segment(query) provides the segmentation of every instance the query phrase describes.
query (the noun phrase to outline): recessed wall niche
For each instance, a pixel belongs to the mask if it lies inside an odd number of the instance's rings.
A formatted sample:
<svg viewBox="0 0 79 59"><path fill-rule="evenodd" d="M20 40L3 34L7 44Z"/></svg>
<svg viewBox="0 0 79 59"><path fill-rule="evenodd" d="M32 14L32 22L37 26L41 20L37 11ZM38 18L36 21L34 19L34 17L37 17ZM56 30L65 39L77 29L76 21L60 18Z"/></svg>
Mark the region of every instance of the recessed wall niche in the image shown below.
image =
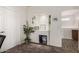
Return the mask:
<svg viewBox="0 0 79 59"><path fill-rule="evenodd" d="M40 14L38 15L34 15L32 18L32 25L36 30L43 31L48 31L49 27L49 19L48 15L44 14Z"/></svg>

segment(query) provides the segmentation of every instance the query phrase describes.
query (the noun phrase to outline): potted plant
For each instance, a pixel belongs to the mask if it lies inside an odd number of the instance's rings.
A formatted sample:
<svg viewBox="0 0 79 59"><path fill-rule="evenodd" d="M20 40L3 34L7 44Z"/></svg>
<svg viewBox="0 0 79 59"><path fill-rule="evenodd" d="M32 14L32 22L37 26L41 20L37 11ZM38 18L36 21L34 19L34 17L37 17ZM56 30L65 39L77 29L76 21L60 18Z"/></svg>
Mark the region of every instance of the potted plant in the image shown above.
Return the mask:
<svg viewBox="0 0 79 59"><path fill-rule="evenodd" d="M26 35L25 42L26 44L26 42L29 43L31 42L30 35L30 34L34 32L34 31L33 27L30 27L27 21L26 25L23 25L24 34Z"/></svg>

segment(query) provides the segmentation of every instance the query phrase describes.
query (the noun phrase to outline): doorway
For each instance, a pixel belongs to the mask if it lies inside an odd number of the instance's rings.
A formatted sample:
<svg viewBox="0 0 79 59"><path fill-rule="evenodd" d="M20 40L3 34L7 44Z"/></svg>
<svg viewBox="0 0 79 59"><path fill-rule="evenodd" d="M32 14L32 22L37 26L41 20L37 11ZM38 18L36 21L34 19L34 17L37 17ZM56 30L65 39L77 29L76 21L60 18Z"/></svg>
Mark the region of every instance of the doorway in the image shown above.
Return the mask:
<svg viewBox="0 0 79 59"><path fill-rule="evenodd" d="M62 46L64 49L73 50L77 51L78 49L78 25L79 19L77 18L79 13L79 11L77 9L74 9L70 10L66 10L61 13L61 15L62 19L61 17L62 24L61 28L62 26L62 32L63 30L62 34L63 38L62 39Z"/></svg>

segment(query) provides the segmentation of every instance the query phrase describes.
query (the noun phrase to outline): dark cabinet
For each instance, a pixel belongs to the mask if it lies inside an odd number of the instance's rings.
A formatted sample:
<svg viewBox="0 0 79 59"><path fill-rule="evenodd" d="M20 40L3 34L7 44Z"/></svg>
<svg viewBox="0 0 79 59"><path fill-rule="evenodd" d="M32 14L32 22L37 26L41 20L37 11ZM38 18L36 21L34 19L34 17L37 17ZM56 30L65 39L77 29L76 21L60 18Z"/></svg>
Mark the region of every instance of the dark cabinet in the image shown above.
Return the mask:
<svg viewBox="0 0 79 59"><path fill-rule="evenodd" d="M0 49L6 36L4 35L0 35Z"/></svg>
<svg viewBox="0 0 79 59"><path fill-rule="evenodd" d="M72 30L72 39L78 41L78 30Z"/></svg>

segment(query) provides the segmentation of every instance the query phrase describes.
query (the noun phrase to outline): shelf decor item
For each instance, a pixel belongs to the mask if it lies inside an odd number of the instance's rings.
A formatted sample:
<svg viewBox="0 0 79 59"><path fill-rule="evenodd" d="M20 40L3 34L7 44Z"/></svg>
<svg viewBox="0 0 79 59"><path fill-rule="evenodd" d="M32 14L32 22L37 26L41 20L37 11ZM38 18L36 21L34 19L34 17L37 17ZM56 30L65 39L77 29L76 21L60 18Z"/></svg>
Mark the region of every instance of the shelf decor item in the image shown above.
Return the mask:
<svg viewBox="0 0 79 59"><path fill-rule="evenodd" d="M58 20L55 16L54 20L57 21Z"/></svg>
<svg viewBox="0 0 79 59"><path fill-rule="evenodd" d="M36 18L36 16L33 16L32 19L32 23L33 25Z"/></svg>

